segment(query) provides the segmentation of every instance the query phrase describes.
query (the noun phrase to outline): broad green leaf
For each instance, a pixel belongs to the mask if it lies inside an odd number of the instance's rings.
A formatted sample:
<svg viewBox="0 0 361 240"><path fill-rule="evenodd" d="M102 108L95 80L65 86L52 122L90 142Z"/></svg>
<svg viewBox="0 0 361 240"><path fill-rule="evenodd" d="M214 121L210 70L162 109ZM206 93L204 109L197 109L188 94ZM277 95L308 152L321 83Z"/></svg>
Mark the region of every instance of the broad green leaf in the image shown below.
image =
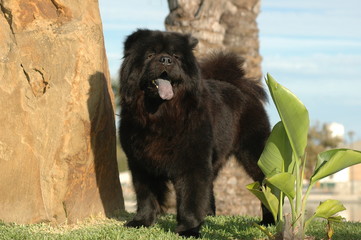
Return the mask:
<svg viewBox="0 0 361 240"><path fill-rule="evenodd" d="M340 201L336 200L327 200L325 201L320 203L320 204L317 208L314 214L314 217L322 218L327 219L331 217L337 213L342 211L346 209ZM334 219L333 217L332 219Z"/></svg>
<svg viewBox="0 0 361 240"><path fill-rule="evenodd" d="M343 218L339 216L333 216L337 213L342 211L346 209L340 201L336 200L327 200L325 201L320 203L315 212L305 223L305 230L312 221L313 219L317 217L326 219L330 221L338 222L343 220Z"/></svg>
<svg viewBox="0 0 361 240"><path fill-rule="evenodd" d="M266 182L270 183L272 185L282 191L288 198L293 199L294 199L295 195L295 180L296 182L295 176L289 173L280 173L268 178L266 178Z"/></svg>
<svg viewBox="0 0 361 240"><path fill-rule="evenodd" d="M307 143L307 138L309 125L309 121L308 112L306 108L300 100L290 91L286 88L281 85L269 74L267 74L266 81L273 100L275 104L280 117L283 123L290 142L290 144L293 150L299 158L303 156Z"/></svg>
<svg viewBox="0 0 361 240"><path fill-rule="evenodd" d="M339 223L345 220L345 218L341 216L332 216L327 219L327 220L331 222L334 222Z"/></svg>
<svg viewBox="0 0 361 240"><path fill-rule="evenodd" d="M292 149L288 139L287 134L281 121L274 126L263 151L258 162L258 166L259 166L266 177L270 177L275 174L283 172L292 172L292 166L290 170L290 165L292 161Z"/></svg>
<svg viewBox="0 0 361 240"><path fill-rule="evenodd" d="M257 181L246 186L248 190L254 194L264 205L272 214L275 220L276 221L277 221L277 217L279 205L279 201L276 196L272 193L270 188L266 186L261 187L259 183Z"/></svg>
<svg viewBox="0 0 361 240"><path fill-rule="evenodd" d="M343 169L359 163L361 163L361 152L359 151L347 149L335 149L329 150L318 154L318 161L316 165L315 172L311 178L311 184L319 180L337 172Z"/></svg>

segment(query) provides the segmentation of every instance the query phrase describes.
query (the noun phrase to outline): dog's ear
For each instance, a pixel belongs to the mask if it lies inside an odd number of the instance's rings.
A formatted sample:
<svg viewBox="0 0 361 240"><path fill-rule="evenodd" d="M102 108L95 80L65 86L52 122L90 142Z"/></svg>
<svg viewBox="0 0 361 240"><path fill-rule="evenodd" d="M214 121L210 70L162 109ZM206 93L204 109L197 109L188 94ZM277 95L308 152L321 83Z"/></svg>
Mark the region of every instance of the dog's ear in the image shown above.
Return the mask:
<svg viewBox="0 0 361 240"><path fill-rule="evenodd" d="M138 30L134 32L130 35L127 38L124 43L124 52L126 52L135 44L140 40L145 38L149 36L150 35L152 31L151 31L147 29L138 29Z"/></svg>
<svg viewBox="0 0 361 240"><path fill-rule="evenodd" d="M189 46L193 49L197 46L198 43L198 39L190 35L188 35L188 42Z"/></svg>

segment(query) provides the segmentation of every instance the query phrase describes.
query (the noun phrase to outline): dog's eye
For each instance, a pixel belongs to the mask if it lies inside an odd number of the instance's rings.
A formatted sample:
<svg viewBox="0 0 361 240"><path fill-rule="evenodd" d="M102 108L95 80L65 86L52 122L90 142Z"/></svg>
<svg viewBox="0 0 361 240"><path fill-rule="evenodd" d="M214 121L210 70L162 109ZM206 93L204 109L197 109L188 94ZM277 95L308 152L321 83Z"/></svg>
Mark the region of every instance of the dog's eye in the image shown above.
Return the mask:
<svg viewBox="0 0 361 240"><path fill-rule="evenodd" d="M181 57L179 55L175 54L173 54L173 56L175 59L179 59Z"/></svg>
<svg viewBox="0 0 361 240"><path fill-rule="evenodd" d="M149 59L153 57L154 55L154 53L149 53L147 57Z"/></svg>

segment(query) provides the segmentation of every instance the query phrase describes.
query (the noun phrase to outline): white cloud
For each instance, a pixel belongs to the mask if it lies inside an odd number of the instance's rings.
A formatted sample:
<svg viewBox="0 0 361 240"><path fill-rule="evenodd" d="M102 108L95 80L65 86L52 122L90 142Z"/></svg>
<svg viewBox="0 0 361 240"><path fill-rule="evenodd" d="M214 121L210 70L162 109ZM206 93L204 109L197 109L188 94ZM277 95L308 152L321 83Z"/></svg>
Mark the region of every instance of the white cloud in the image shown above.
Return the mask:
<svg viewBox="0 0 361 240"><path fill-rule="evenodd" d="M287 52L292 51L291 54L294 52L299 53L300 51L313 52L315 51L320 52L324 51L333 52L343 52L352 50L354 52L355 50L361 53L361 40L356 39L334 38L311 37L305 38L307 37L279 36L267 36L261 35L260 39L261 45L261 51L264 50L276 52L276 51Z"/></svg>
<svg viewBox="0 0 361 240"><path fill-rule="evenodd" d="M265 56L264 55L263 66L264 71L271 72L278 72L295 75L303 76L307 76L320 79L329 79L330 77L334 79L341 78L341 79L348 78L354 78L357 76L361 76L361 70L360 66L361 62L361 55L333 54L334 55L326 54L309 54L311 55L295 56L283 56L279 55Z"/></svg>

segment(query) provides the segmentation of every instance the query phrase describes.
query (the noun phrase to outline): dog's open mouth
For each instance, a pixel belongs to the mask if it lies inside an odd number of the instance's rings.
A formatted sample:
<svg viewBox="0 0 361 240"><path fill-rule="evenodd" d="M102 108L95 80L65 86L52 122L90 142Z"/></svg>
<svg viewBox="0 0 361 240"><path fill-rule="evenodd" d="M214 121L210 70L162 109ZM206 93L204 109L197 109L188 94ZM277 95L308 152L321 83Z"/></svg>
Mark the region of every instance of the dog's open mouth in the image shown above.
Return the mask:
<svg viewBox="0 0 361 240"><path fill-rule="evenodd" d="M164 71L159 77L158 79L152 80L152 84L158 89L158 93L160 97L164 100L170 100L172 99L174 95L172 85L168 77L168 76L167 72Z"/></svg>

